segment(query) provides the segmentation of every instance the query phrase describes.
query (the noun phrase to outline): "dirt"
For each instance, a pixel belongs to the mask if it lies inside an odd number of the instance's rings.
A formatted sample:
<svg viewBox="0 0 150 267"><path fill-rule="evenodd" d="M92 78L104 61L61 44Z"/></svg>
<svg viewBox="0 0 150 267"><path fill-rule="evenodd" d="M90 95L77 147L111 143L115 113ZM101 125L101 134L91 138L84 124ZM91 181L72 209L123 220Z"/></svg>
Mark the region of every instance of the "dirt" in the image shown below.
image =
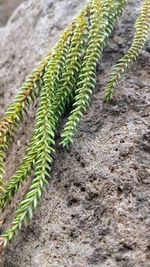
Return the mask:
<svg viewBox="0 0 150 267"><path fill-rule="evenodd" d="M59 140L58 136L57 148L49 184L40 206L33 220L28 227L23 229L5 251L0 260L1 267L96 267L150 267L150 210L149 204L150 182L149 176L150 172L150 123L150 37L138 60L117 87L114 100L111 105L103 103L104 89L113 65L129 48L133 35L133 25L138 14L140 5L143 1L136 1L130 0L127 8L120 20L110 40L102 58L97 68L97 85L93 95L91 105L84 117L77 132L74 143L69 150L65 150L58 146ZM20 87L25 78L54 44L65 27L83 6L84 1L48 0L44 1L28 0L19 6L9 19L5 27L0 27L0 92L1 100L0 111L2 115ZM20 162L27 143L31 136L35 114L33 109L16 137L12 150L8 155L7 174L7 180ZM19 195L6 213L6 226L10 223L14 209L21 196Z"/></svg>

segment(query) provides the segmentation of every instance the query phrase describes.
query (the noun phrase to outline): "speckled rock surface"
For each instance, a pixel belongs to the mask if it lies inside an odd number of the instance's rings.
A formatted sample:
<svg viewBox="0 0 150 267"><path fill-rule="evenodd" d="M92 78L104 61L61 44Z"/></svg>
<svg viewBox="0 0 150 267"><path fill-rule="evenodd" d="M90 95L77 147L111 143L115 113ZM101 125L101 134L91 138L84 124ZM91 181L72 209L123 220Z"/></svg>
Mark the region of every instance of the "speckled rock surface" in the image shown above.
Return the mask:
<svg viewBox="0 0 150 267"><path fill-rule="evenodd" d="M142 52L138 61L117 88L115 98L111 105L103 103L103 91L112 66L119 57L123 55L130 45L133 34L133 24L139 11L139 5L142 1L129 0L129 4L109 42L102 59L97 68L98 77L97 84L92 100L92 104L81 123L73 145L69 150L65 151L57 145L57 153L56 153L49 185L34 219L25 230L25 227L6 250L0 260L0 267L126 267L148 267L150 260L150 212L149 200L150 186L150 108L150 39ZM0 29L0 113L2 114L12 99L25 78L55 43L64 28L72 18L76 15L83 5L84 1L29 0L20 5L12 15L6 26ZM12 149L8 156L7 171L7 178L13 173L20 161L26 145L31 135L35 113L33 109L19 132ZM20 194L5 215L5 221L8 226L17 202L21 198Z"/></svg>
<svg viewBox="0 0 150 267"><path fill-rule="evenodd" d="M1 27L5 26L9 18L18 5L19 5L24 1L22 0L0 0L0 27Z"/></svg>

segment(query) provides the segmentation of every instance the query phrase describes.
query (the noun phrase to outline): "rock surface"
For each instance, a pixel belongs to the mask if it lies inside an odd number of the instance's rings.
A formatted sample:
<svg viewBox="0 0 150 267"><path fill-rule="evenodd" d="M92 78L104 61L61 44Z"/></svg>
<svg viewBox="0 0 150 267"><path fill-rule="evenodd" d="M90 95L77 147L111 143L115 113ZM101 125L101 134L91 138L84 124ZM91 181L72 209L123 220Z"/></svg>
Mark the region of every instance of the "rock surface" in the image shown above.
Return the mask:
<svg viewBox="0 0 150 267"><path fill-rule="evenodd" d="M20 5L23 0L0 0L0 27L5 26L9 18L18 5Z"/></svg>
<svg viewBox="0 0 150 267"><path fill-rule="evenodd" d="M150 238L149 231L150 221L149 204L150 182L150 123L150 39L142 52L138 61L117 88L115 98L112 104L103 104L103 92L112 66L120 56L122 56L129 47L133 34L133 24L139 12L139 6L143 1L130 0L129 4L108 44L97 70L98 75L97 84L93 97L91 106L83 119L72 147L67 152L58 146L53 167L51 179L47 190L39 208L33 220L26 229L24 228L6 250L0 260L0 267L107 267L148 267L150 259ZM25 78L54 44L65 27L83 6L84 1L58 0L28 0L19 6L11 16L6 26L0 28L0 81L1 115L12 100ZM33 110L19 132L12 150L8 155L7 178L11 175L18 165L26 145L31 135L35 113ZM7 213L5 219L8 224L12 216L12 212L21 196L17 197Z"/></svg>

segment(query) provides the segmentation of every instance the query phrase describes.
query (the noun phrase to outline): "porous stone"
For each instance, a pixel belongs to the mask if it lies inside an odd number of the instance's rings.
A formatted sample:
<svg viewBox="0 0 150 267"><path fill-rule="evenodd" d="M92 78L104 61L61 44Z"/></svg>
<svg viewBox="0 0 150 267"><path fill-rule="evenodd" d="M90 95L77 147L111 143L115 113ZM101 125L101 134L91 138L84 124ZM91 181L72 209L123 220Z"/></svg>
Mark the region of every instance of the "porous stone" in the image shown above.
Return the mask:
<svg viewBox="0 0 150 267"><path fill-rule="evenodd" d="M0 267L109 267L148 267L150 260L150 245L149 241L150 211L149 201L150 187L149 177L150 171L149 135L150 107L150 55L149 51L150 43L149 39L139 58L130 71L119 84L112 104L107 104L103 102L104 89L113 64L126 52L130 45L133 35L133 25L138 14L140 5L143 1L130 0L128 5L109 41L97 68L97 85L92 98L92 103L81 123L75 138L74 143L69 150L63 150L58 144L49 185L40 206L33 220L27 228L23 228L19 234L6 250L0 260ZM67 24L75 17L86 1L73 0L26 0L13 12L5 27L0 27L0 91L1 101L0 110L1 116L14 97L25 78L38 63L46 55L56 42ZM12 149L8 156L6 179L14 172L21 160L23 153L32 133L36 106L31 112L18 134ZM5 221L8 226L14 210L22 195L19 195L6 213Z"/></svg>

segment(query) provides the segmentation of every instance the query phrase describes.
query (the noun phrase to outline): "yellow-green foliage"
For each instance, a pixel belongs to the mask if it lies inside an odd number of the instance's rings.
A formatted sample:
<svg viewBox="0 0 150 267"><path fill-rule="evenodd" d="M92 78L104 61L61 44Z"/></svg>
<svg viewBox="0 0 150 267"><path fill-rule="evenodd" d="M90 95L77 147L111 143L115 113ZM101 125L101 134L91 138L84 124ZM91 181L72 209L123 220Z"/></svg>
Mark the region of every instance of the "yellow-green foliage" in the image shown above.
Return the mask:
<svg viewBox="0 0 150 267"><path fill-rule="evenodd" d="M75 95L74 99L73 108L70 115L65 127L61 135L62 139L61 143L64 147L68 147L73 141L74 134L80 120L83 115L88 108L90 99L94 88L95 88L96 78L96 67L97 63L101 56L107 40L113 29L116 19L118 15L122 10L122 6L124 6L121 2L121 5L119 2L114 4L113 1L101 1L97 0L92 2L90 11L89 20L89 32L88 41L80 71L78 76L78 80L75 91Z"/></svg>
<svg viewBox="0 0 150 267"><path fill-rule="evenodd" d="M13 137L16 130L19 126L20 122L23 121L24 116L26 113L30 105L38 95L40 87L41 80L43 76L43 74L49 61L51 57L51 53L47 55L47 56L40 64L38 68L35 70L33 72L27 79L22 86L19 92L16 96L14 101L8 108L1 122L0 123L0 191L3 191L3 184L4 186L3 176L5 173L5 163L4 163L6 156L6 151L7 151L9 147Z"/></svg>
<svg viewBox="0 0 150 267"><path fill-rule="evenodd" d="M110 101L112 99L115 87L125 72L127 68L129 68L138 57L142 48L143 48L146 42L147 38L150 28L150 0L146 0L143 5L140 16L138 17L136 22L135 25L135 31L133 40L131 46L128 51L123 58L120 59L114 68L114 69L110 77L110 79L107 85L106 91L105 94L105 99L106 101Z"/></svg>
<svg viewBox="0 0 150 267"><path fill-rule="evenodd" d="M64 147L68 147L72 142L77 127L83 115L87 109L96 83L96 67L114 27L117 20L125 8L127 0L90 0L83 10L62 35L54 48L46 58L41 63L37 69L29 76L14 100L14 103L9 106L0 124L0 205L3 211L12 200L14 196L33 172L33 178L30 186L24 198L18 206L10 228L3 233L0 238L2 248L6 246L12 239L22 226L32 219L34 210L35 210L47 184L47 180L50 176L53 154L55 151L55 145L56 135L61 122L61 118L70 107L71 111L67 122L61 134L61 143ZM23 120L31 104L39 96L39 105L36 117L35 127L32 138L28 145L21 164L16 172L5 185L3 181L5 170L5 164L6 154L13 140L13 136L20 124ZM113 90L121 75L125 70L138 56L141 49L144 45L148 35L150 20L150 0L146 0L135 26L135 34L132 45L127 54L119 62L115 68L106 92L106 100L112 99Z"/></svg>
<svg viewBox="0 0 150 267"><path fill-rule="evenodd" d="M17 171L8 182L5 187L4 193L1 198L1 206L3 209L6 203L11 202L12 198L26 179L27 179L36 163L36 157L39 152L40 147L42 147L42 139L45 133L44 120L50 111L49 117L52 119L49 131L51 126L51 133L54 139L54 127L55 122L53 118L54 116L51 110L52 103L50 103L51 106L48 107L49 102L47 103L46 101L52 100L54 97L56 89L57 89L60 72L65 62L65 55L68 49L68 45L71 39L73 32L73 27L69 27L64 33L60 39L57 46L53 50L50 58L46 68L46 71L43 77L43 93L41 96L41 105L37 114L35 129L33 135L32 139L26 151L26 153L21 165L20 166ZM44 97L45 92L45 101L42 106L42 101ZM54 145L54 141L52 142ZM53 128L52 126L53 122Z"/></svg>

